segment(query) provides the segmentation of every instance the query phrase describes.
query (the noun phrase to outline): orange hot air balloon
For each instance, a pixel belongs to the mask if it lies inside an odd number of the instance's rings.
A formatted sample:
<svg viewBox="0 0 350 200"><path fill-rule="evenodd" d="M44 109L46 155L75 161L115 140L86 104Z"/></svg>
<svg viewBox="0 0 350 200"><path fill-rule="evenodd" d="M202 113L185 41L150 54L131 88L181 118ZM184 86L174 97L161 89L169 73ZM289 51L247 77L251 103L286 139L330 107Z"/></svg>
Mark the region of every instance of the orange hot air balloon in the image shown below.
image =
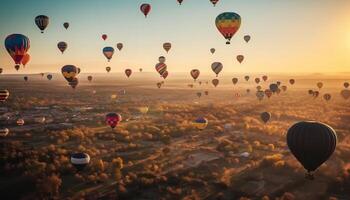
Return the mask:
<svg viewBox="0 0 350 200"><path fill-rule="evenodd" d="M192 69L190 73L192 77L194 80L195 82L196 80L199 76L200 75L200 71L197 69L193 69L193 71Z"/></svg>
<svg viewBox="0 0 350 200"><path fill-rule="evenodd" d="M243 55L239 55L236 57L238 62L241 63L243 62L244 58L244 56Z"/></svg>
<svg viewBox="0 0 350 200"><path fill-rule="evenodd" d="M219 31L224 37L227 41L226 44L230 44L230 42L232 38L239 29L241 24L241 16L233 12L226 12L217 16L215 23L216 23L216 26Z"/></svg>
<svg viewBox="0 0 350 200"><path fill-rule="evenodd" d="M24 68L28 62L29 62L31 57L30 56L27 52L23 57L22 61L21 62L23 65Z"/></svg>
<svg viewBox="0 0 350 200"><path fill-rule="evenodd" d="M212 83L216 88L219 83L219 80L218 79L214 79L213 78Z"/></svg>
<svg viewBox="0 0 350 200"><path fill-rule="evenodd" d="M132 72L132 70L131 69L127 69L126 68L125 73L128 78L131 76Z"/></svg>

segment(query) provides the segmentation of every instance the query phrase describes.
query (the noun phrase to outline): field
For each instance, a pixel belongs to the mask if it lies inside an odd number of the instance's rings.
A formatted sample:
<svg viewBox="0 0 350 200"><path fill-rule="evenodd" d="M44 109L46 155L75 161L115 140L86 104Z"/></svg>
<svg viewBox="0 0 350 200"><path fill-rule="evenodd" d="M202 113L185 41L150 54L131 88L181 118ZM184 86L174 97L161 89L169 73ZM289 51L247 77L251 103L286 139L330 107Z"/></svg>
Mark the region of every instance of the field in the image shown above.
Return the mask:
<svg viewBox="0 0 350 200"><path fill-rule="evenodd" d="M177 74L167 79L159 90L156 84L161 79L150 72L136 73L128 79L120 74L96 74L90 84L87 79L88 74L80 74L78 87L73 89L56 73L51 81L36 74L28 75L29 79L26 83L21 75L0 75L0 89L10 90L10 98L5 102L0 104L0 127L7 127L10 131L8 135L0 139L1 156L0 161L0 199L165 199L297 199L317 200L322 199L350 199L350 101L345 99L340 95L345 79L339 76L293 76L297 83L290 85L288 81L291 77L284 75L271 75L266 82L255 83L254 78L262 75L251 76L248 82L243 79L244 75L237 75L239 82L234 86L231 81L232 77L219 77L221 83L215 88L211 83L212 77L202 77L194 83L187 74ZM305 171L293 156L286 145L286 133L289 127L295 123L304 120L321 121L333 127L337 131L338 142L336 150L330 159L316 171L314 180L305 179ZM287 90L259 101L256 96L256 86L260 85L264 89L278 80L288 87ZM77 172L70 163L70 155L76 152L87 152L91 158L90 164L81 172ZM105 123L105 115L110 112L120 113L123 120L114 130ZM198 117L205 117L209 121L207 129L197 130L192 123ZM260 114L265 111L271 113L271 119L265 124L260 118ZM316 98L308 94L309 89L320 91L320 95ZM326 101L323 96L326 92L332 95L331 101ZM24 126L17 126L16 121L20 118L24 120ZM316 85L321 80L324 84L321 90ZM46 121L40 123L36 119L44 116ZM147 113L139 112L145 107L149 108Z"/></svg>

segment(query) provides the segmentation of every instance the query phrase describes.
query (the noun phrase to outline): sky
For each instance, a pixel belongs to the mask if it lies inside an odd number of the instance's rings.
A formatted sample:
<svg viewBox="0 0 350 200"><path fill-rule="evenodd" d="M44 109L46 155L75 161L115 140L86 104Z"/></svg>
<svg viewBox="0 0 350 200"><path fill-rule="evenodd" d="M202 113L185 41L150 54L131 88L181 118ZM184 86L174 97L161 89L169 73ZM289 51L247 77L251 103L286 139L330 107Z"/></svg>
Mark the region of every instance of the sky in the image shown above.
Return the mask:
<svg viewBox="0 0 350 200"><path fill-rule="evenodd" d="M92 73L105 72L105 67L110 66L113 72L121 72L128 68L135 70L142 68L146 71L155 72L154 66L158 61L159 56L164 55L167 59L166 63L170 73L181 72L188 72L192 69L199 69L203 74L212 73L210 67L213 62L222 62L224 66L223 73L285 73L289 74L304 73L339 73L350 72L350 0L293 0L220 0L215 8L208 0L184 0L180 7L175 0L61 0L57 1L39 0L19 0L15 3L11 0L1 0L0 5L0 38L4 41L7 35L14 33L20 33L29 37L31 44L29 52L32 58L29 64L23 69L18 72L14 71L14 62L8 54L3 43L0 49L0 67L4 69L4 73L34 73L44 72L59 73L62 66L72 64L81 68L83 73ZM239 30L233 38L230 45L225 45L225 40L215 27L215 17L223 12L237 12L242 18L242 23ZM50 24L43 35L34 23L34 17L42 14L50 17ZM109 63L102 53L102 47L111 46L115 48L119 41L125 45L122 51L117 50ZM148 18L144 17L139 8L142 3L149 3L153 6ZM56 46L61 40L69 43L66 52L62 55ZM162 46L163 42L172 42L172 48L168 54L164 51ZM240 54L244 55L245 59L242 64L237 63L236 56ZM251 41L247 44L242 38L247 34L251 35ZM63 28L63 22L70 22L69 30ZM108 38L105 42L101 38L101 34L107 34ZM217 49L213 56L209 51L210 47Z"/></svg>

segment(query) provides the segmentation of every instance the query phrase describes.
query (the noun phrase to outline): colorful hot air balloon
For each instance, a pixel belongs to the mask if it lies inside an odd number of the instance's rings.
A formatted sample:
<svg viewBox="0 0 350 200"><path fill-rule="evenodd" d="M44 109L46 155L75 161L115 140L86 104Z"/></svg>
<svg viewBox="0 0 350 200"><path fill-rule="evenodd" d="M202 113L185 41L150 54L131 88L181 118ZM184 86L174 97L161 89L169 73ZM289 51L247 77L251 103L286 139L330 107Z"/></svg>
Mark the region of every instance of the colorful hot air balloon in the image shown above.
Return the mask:
<svg viewBox="0 0 350 200"><path fill-rule="evenodd" d="M114 48L112 47L104 47L103 50L103 54L104 54L108 61L108 62L112 59L114 52Z"/></svg>
<svg viewBox="0 0 350 200"><path fill-rule="evenodd" d="M30 40L25 36L21 34L14 34L7 36L5 40L5 47L7 51L13 59L16 65L19 69L19 65L20 65L23 58L29 49L30 47Z"/></svg>
<svg viewBox="0 0 350 200"><path fill-rule="evenodd" d="M222 71L223 67L222 63L218 62L213 62L215 63L212 63L211 67L213 72L217 75L215 76L218 77L218 74Z"/></svg>
<svg viewBox="0 0 350 200"><path fill-rule="evenodd" d="M47 77L48 80L50 80L54 77L50 74L48 74Z"/></svg>
<svg viewBox="0 0 350 200"><path fill-rule="evenodd" d="M171 43L168 42L163 44L163 49L168 53L172 46Z"/></svg>
<svg viewBox="0 0 350 200"><path fill-rule="evenodd" d="M151 10L151 5L149 4L144 3L146 4L142 4L140 7L141 12L145 15L145 19L146 18Z"/></svg>
<svg viewBox="0 0 350 200"><path fill-rule="evenodd" d="M244 79L247 81L249 81L250 77L249 76L245 76Z"/></svg>
<svg viewBox="0 0 350 200"><path fill-rule="evenodd" d="M169 73L168 71L165 71L162 75L163 78L166 79L168 77Z"/></svg>
<svg viewBox="0 0 350 200"><path fill-rule="evenodd" d="M158 59L159 63L165 63L166 59L164 56L160 56Z"/></svg>
<svg viewBox="0 0 350 200"><path fill-rule="evenodd" d="M156 64L155 68L158 73L162 76L165 71L167 71L167 65L164 63L159 63L157 64Z"/></svg>
<svg viewBox="0 0 350 200"><path fill-rule="evenodd" d="M8 90L0 90L0 102L5 102L8 98L10 94Z"/></svg>
<svg viewBox="0 0 350 200"><path fill-rule="evenodd" d="M123 47L123 43L117 43L117 45L116 45L118 50L121 51Z"/></svg>
<svg viewBox="0 0 350 200"><path fill-rule="evenodd" d="M213 78L212 83L216 88L219 83L219 80L218 79L214 79Z"/></svg>
<svg viewBox="0 0 350 200"><path fill-rule="evenodd" d="M237 14L233 12L226 12L217 16L216 21L216 26L219 31L224 37L227 41L226 44L230 44L230 41L234 35L239 29L241 24L241 17Z"/></svg>
<svg viewBox="0 0 350 200"><path fill-rule="evenodd" d="M341 91L341 96L346 100L350 98L350 90L346 89L345 89Z"/></svg>
<svg viewBox="0 0 350 200"><path fill-rule="evenodd" d="M41 33L44 33L44 31L47 27L49 23L49 17L48 17L44 15L40 15L35 18L35 23L41 31Z"/></svg>
<svg viewBox="0 0 350 200"><path fill-rule="evenodd" d="M131 76L132 72L132 70L131 69L127 69L126 68L125 73L128 78Z"/></svg>
<svg viewBox="0 0 350 200"><path fill-rule="evenodd" d="M77 171L82 171L90 162L90 156L86 153L75 153L71 155L70 160L71 164L75 167Z"/></svg>
<svg viewBox="0 0 350 200"><path fill-rule="evenodd" d="M105 34L103 34L102 37L102 38L104 41L109 37Z"/></svg>
<svg viewBox="0 0 350 200"><path fill-rule="evenodd" d="M111 67L106 67L106 71L109 73L111 71Z"/></svg>
<svg viewBox="0 0 350 200"><path fill-rule="evenodd" d="M307 175L306 178L312 179L314 178L312 172L314 171L326 161L327 161L334 151L336 147L337 142L337 138L336 133L333 128L323 123L311 121L302 121L304 122L299 122L290 127L287 133L287 144L291 152L307 171Z"/></svg>
<svg viewBox="0 0 350 200"><path fill-rule="evenodd" d="M265 124L269 121L271 117L271 113L267 112L265 112L261 113L261 116L260 116L262 120Z"/></svg>
<svg viewBox="0 0 350 200"><path fill-rule="evenodd" d="M291 85L294 85L295 81L295 79L290 79L289 82Z"/></svg>
<svg viewBox="0 0 350 200"><path fill-rule="evenodd" d="M204 130L208 125L208 121L207 119L203 117L201 117L197 118L192 124L194 125L194 127L200 130Z"/></svg>
<svg viewBox="0 0 350 200"><path fill-rule="evenodd" d="M261 83L260 82L260 78L255 78L256 85L257 84Z"/></svg>
<svg viewBox="0 0 350 200"><path fill-rule="evenodd" d="M238 55L236 58L239 63L242 63L244 59L244 56L242 55Z"/></svg>
<svg viewBox="0 0 350 200"><path fill-rule="evenodd" d="M24 68L26 65L27 65L30 60L31 57L30 56L27 52L23 57L22 61L21 62Z"/></svg>
<svg viewBox="0 0 350 200"><path fill-rule="evenodd" d="M68 21L67 23L66 21L64 24L63 22L63 27L66 29L68 29L69 25Z"/></svg>
<svg viewBox="0 0 350 200"><path fill-rule="evenodd" d="M215 48L211 48L210 51L213 55L214 54L216 50Z"/></svg>
<svg viewBox="0 0 350 200"><path fill-rule="evenodd" d="M264 75L262 78L265 83L268 79L268 76Z"/></svg>
<svg viewBox="0 0 350 200"><path fill-rule="evenodd" d="M78 74L77 67L73 65L67 65L63 66L61 70L62 74L67 81L69 82L73 81L73 80L77 75Z"/></svg>
<svg viewBox="0 0 350 200"><path fill-rule="evenodd" d="M113 129L117 126L122 119L121 115L116 113L108 113L106 116L106 123Z"/></svg>
<svg viewBox="0 0 350 200"><path fill-rule="evenodd" d="M219 0L210 0L210 2L213 4L214 8Z"/></svg>
<svg viewBox="0 0 350 200"><path fill-rule="evenodd" d="M93 78L92 76L88 76L87 78L89 82L91 82Z"/></svg>
<svg viewBox="0 0 350 200"><path fill-rule="evenodd" d="M235 86L238 82L238 78L233 78L232 81Z"/></svg>
<svg viewBox="0 0 350 200"><path fill-rule="evenodd" d="M244 38L245 42L248 43L250 41L251 37L250 35L245 35Z"/></svg>
<svg viewBox="0 0 350 200"><path fill-rule="evenodd" d="M344 82L343 86L345 87L343 88L348 88L350 85L348 82Z"/></svg>
<svg viewBox="0 0 350 200"><path fill-rule="evenodd" d="M196 80L199 76L200 75L200 71L197 69L193 69L193 71L192 69L190 73L192 77L194 80L195 82Z"/></svg>
<svg viewBox="0 0 350 200"><path fill-rule="evenodd" d="M58 48L61 52L63 54L65 50L66 50L68 45L66 44L68 43L61 41L63 42L59 42L57 45Z"/></svg>

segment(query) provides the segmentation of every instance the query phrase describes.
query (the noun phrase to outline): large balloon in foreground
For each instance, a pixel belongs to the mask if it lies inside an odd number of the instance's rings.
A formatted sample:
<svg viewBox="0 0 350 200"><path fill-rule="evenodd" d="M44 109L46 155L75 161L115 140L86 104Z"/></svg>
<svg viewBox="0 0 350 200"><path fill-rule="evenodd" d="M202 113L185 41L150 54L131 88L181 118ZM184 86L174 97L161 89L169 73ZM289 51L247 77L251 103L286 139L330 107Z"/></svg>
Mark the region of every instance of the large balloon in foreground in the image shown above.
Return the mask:
<svg viewBox="0 0 350 200"><path fill-rule="evenodd" d="M70 159L71 163L77 170L78 171L82 171L90 162L90 156L86 153L76 153L72 154Z"/></svg>
<svg viewBox="0 0 350 200"><path fill-rule="evenodd" d="M6 98L7 100L10 94L8 90L0 90L0 102L5 102L6 100Z"/></svg>
<svg viewBox="0 0 350 200"><path fill-rule="evenodd" d="M146 18L147 16L151 10L151 5L149 4L142 4L140 7L141 12L145 15Z"/></svg>
<svg viewBox="0 0 350 200"><path fill-rule="evenodd" d="M196 119L193 123L194 127L195 127L200 130L204 130L207 126L208 125L208 121L207 119L203 117L200 117Z"/></svg>
<svg viewBox="0 0 350 200"><path fill-rule="evenodd" d="M313 179L313 175L312 172L314 171L327 160L328 160L336 148L337 140L336 132L329 126L323 123L310 121L302 121L304 122L299 122L290 127L287 133L287 144L291 152L307 171L307 178Z"/></svg>
<svg viewBox="0 0 350 200"><path fill-rule="evenodd" d="M30 42L29 38L24 35L20 34L12 34L8 36L7 36L5 40L5 47L7 51L15 62L16 66L21 64L23 58L26 54L30 47Z"/></svg>
<svg viewBox="0 0 350 200"><path fill-rule="evenodd" d="M192 77L194 80L195 82L196 80L199 76L200 75L200 71L197 69L193 69L193 71L192 69L190 73Z"/></svg>
<svg viewBox="0 0 350 200"><path fill-rule="evenodd" d="M260 116L262 120L265 124L269 121L271 117L271 113L267 112L265 112L261 113L261 116Z"/></svg>
<svg viewBox="0 0 350 200"><path fill-rule="evenodd" d="M218 62L213 62L215 63L212 63L211 67L213 72L216 74L216 78L221 71L222 71L223 67L222 63Z"/></svg>
<svg viewBox="0 0 350 200"><path fill-rule="evenodd" d="M241 16L233 12L226 12L217 16L216 21L216 26L219 31L224 37L227 41L226 44L230 44L230 41L234 35L239 29L241 24Z"/></svg>
<svg viewBox="0 0 350 200"><path fill-rule="evenodd" d="M116 113L108 113L106 116L106 122L110 127L114 129L122 119L121 115Z"/></svg>
<svg viewBox="0 0 350 200"><path fill-rule="evenodd" d="M48 17L44 15L40 15L35 18L35 23L41 31L41 33L44 33L44 31L47 27L49 23L49 17Z"/></svg>
<svg viewBox="0 0 350 200"><path fill-rule="evenodd" d="M62 74L67 81L69 82L73 81L73 80L76 76L78 71L76 66L72 65L67 65L63 66L61 70Z"/></svg>
<svg viewBox="0 0 350 200"><path fill-rule="evenodd" d="M63 54L65 50L66 50L68 45L66 44L68 43L61 41L63 42L59 42L57 45L58 48L61 52Z"/></svg>
<svg viewBox="0 0 350 200"><path fill-rule="evenodd" d="M108 62L112 59L114 52L114 48L112 47L104 47L103 50L103 54L104 54L108 61Z"/></svg>
<svg viewBox="0 0 350 200"><path fill-rule="evenodd" d="M123 44L121 43L117 43L117 45L116 45L118 50L121 51L123 47Z"/></svg>

